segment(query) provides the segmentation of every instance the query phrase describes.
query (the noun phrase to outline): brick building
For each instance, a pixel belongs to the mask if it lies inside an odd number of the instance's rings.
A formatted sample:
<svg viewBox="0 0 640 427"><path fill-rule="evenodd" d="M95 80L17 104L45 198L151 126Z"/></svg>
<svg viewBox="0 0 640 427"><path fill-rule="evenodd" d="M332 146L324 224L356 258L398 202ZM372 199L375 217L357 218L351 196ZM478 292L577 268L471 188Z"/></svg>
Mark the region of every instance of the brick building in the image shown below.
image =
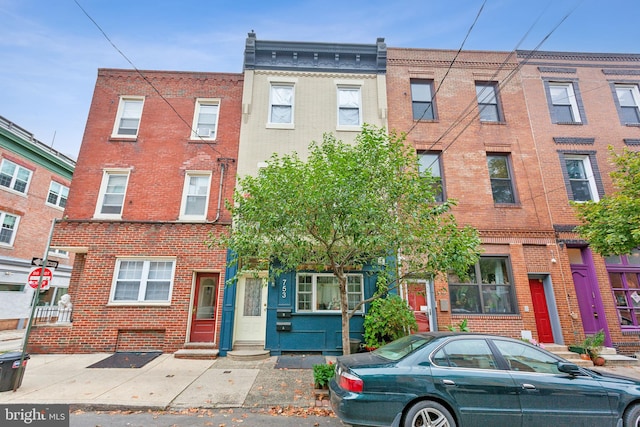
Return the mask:
<svg viewBox="0 0 640 427"><path fill-rule="evenodd" d="M27 285L27 278L33 267L31 263L34 257L43 259L54 219L62 218L68 195L68 191L75 165L75 161L35 139L33 135L19 126L0 116L0 222L2 226L0 232L0 329L24 328L31 313L34 289ZM46 258L59 263L48 290L40 292L37 315L43 314L42 321L57 320L56 308L59 300L67 292L73 259L73 255L63 251L51 251Z"/></svg>
<svg viewBox="0 0 640 427"><path fill-rule="evenodd" d="M483 251L480 262L472 268L470 281L463 281L451 275L447 280L408 283L408 294L423 293L432 330L441 330L466 318L472 331L495 333L519 337L524 330L538 338L539 304L547 307L544 342L563 342L568 320L563 276L556 263L558 248L545 202L539 165L541 161L534 143L516 55L506 52L462 52L454 62L456 51L388 48L387 80L390 129L407 133L407 143L412 144L418 152L422 167L441 179L442 198L458 200L454 213L460 225L473 225L480 233Z"/></svg>
<svg viewBox="0 0 640 427"><path fill-rule="evenodd" d="M540 158L541 183L551 222L559 246L558 263L566 287L565 339L575 343L573 337L605 330L606 344L615 347L622 353L631 353L640 350L640 297L638 293L640 273L640 250L628 255L603 257L590 250L587 242L581 239L573 230L577 223L570 201L598 200L605 194L610 194L614 189L609 175L613 168L608 151L609 145L619 154L625 148L637 151L640 146L640 54L625 54L520 51L517 59L522 65L520 74L527 104L536 148Z"/></svg>
<svg viewBox="0 0 640 427"><path fill-rule="evenodd" d="M29 352L109 352L136 349L174 352L190 345L217 346L220 332L220 314L225 280L226 252L211 250L203 244L209 233L218 233L230 225L230 215L224 206L224 200L231 198L235 182L243 79L241 74L147 71L100 69L79 155L76 179L70 189L65 219L56 225L51 246L76 254L69 290L73 307L73 322L65 327L38 327L32 331Z"/></svg>
<svg viewBox="0 0 640 427"><path fill-rule="evenodd" d="M262 41L250 32L245 49L244 74L144 71L100 70L64 220L56 223L53 247L76 254L69 290L74 306L73 323L62 327L38 326L32 333L31 352L83 352L154 349L170 352L197 345L219 349L222 356L249 343L274 354L290 351L320 351L327 354L341 352L339 310L300 305L298 286L302 279L316 301L318 278L332 286L330 273L313 271L289 272L265 288L260 277L240 277L236 286L224 288L225 279L235 274L233 267L226 269L228 253L209 249L203 243L209 232L219 233L232 223L223 201L231 198L237 175L255 174L272 153L304 152L310 142L331 131L341 140L352 141L365 122L407 134L407 141L419 154L422 168L441 178L442 197L458 200L454 212L459 223L479 229L483 253L467 281L454 276L434 281L425 277L406 283L401 291L421 318L422 329L440 330L466 319L472 330L518 337L529 336L545 343L572 344L601 329L607 331L607 344L629 353L637 349L640 332L640 251L623 257L598 257L573 231L577 223L570 201L595 199L612 190L606 147L637 149L640 144L639 55L526 52L464 51L388 48L382 39L370 45ZM362 294L372 291L374 282L359 270L351 272ZM360 317L351 322L353 337L361 333Z"/></svg>

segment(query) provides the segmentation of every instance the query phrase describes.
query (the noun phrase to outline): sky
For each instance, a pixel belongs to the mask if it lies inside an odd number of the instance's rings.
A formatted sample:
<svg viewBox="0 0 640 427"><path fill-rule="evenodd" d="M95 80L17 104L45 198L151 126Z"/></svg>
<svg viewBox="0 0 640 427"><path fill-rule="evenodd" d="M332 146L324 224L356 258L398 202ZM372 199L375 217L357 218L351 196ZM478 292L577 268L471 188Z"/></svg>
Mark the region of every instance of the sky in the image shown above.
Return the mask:
<svg viewBox="0 0 640 427"><path fill-rule="evenodd" d="M99 68L184 71L241 72L246 34L254 29L259 40L301 41L375 44L377 37L384 37L388 47L511 51L515 49L556 51L640 53L640 0L635 0L267 0L0 0L0 115L31 133L41 142L72 158L77 158Z"/></svg>

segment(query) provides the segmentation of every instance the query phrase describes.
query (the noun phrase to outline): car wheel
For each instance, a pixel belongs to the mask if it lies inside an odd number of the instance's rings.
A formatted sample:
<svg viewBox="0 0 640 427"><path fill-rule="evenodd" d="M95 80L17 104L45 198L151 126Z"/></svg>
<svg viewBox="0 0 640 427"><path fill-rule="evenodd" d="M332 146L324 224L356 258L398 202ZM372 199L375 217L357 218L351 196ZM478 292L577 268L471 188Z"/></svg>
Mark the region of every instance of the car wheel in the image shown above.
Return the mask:
<svg viewBox="0 0 640 427"><path fill-rule="evenodd" d="M640 405L637 404L630 407L625 411L624 418L624 427L640 427Z"/></svg>
<svg viewBox="0 0 640 427"><path fill-rule="evenodd" d="M456 425L452 416L446 408L438 403L430 401L421 401L412 406L407 413L404 422L404 427L455 427Z"/></svg>

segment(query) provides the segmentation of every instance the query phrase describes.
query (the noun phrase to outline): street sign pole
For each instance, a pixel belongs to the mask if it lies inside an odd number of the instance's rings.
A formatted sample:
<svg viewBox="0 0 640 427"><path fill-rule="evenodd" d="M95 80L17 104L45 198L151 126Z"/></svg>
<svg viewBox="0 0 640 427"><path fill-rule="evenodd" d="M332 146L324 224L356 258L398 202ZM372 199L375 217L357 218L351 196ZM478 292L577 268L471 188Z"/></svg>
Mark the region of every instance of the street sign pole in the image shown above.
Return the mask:
<svg viewBox="0 0 640 427"><path fill-rule="evenodd" d="M53 219L49 236L43 259L43 267L41 267L40 275L38 281L38 286L34 291L34 295L31 312L23 341L21 356L16 378L21 378L22 375L23 365L25 359L27 346L29 337L37 304L39 300L39 296L45 271L45 267L47 264L48 255L53 234L55 224L57 220ZM19 381L15 381L13 388L13 393L17 390Z"/></svg>

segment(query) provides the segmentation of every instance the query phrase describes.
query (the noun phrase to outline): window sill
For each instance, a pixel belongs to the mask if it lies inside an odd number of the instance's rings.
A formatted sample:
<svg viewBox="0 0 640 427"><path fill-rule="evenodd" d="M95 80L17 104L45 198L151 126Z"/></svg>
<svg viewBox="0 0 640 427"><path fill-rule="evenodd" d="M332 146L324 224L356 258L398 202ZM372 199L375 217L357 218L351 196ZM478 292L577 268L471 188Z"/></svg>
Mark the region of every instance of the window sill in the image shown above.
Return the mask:
<svg viewBox="0 0 640 427"><path fill-rule="evenodd" d="M419 119L413 118L414 123L439 123L439 120L437 119Z"/></svg>
<svg viewBox="0 0 640 427"><path fill-rule="evenodd" d="M630 127L640 127L640 123L625 123L625 126Z"/></svg>
<svg viewBox="0 0 640 427"><path fill-rule="evenodd" d="M484 125L505 125L507 124L506 121L488 121L480 120L480 123Z"/></svg>
<svg viewBox="0 0 640 427"><path fill-rule="evenodd" d="M522 208L522 205L519 203L494 203L494 208L499 208L514 209L518 209Z"/></svg>
<svg viewBox="0 0 640 427"><path fill-rule="evenodd" d="M172 303L168 302L156 302L134 301L111 301L105 306L110 307L170 307Z"/></svg>
<svg viewBox="0 0 640 427"><path fill-rule="evenodd" d="M358 125L359 126L351 126L339 125L336 127L336 131L356 132L361 132L362 130L362 126Z"/></svg>
<svg viewBox="0 0 640 427"><path fill-rule="evenodd" d="M129 137L117 135L113 135L109 137L109 142L137 142L137 136L138 135Z"/></svg>
<svg viewBox="0 0 640 427"><path fill-rule="evenodd" d="M268 129L277 129L290 130L295 129L295 125L292 123L267 123L265 127Z"/></svg>
<svg viewBox="0 0 640 427"><path fill-rule="evenodd" d="M579 126L583 125L583 122L554 122L554 124L561 125L572 125Z"/></svg>
<svg viewBox="0 0 640 427"><path fill-rule="evenodd" d="M2 186L0 186L0 189L9 193L17 195L23 197L27 198L27 194L26 192L24 193L17 191L8 187Z"/></svg>

